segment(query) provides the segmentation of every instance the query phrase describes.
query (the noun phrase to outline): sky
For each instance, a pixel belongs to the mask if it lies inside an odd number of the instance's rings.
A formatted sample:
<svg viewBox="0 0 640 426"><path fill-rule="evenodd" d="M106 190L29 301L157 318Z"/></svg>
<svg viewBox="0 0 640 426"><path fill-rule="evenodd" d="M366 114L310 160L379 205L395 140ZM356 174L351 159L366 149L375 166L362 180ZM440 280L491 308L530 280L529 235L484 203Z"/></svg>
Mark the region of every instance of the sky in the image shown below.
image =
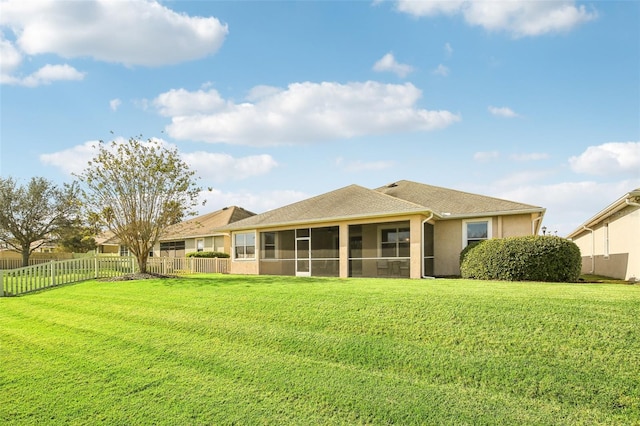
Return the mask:
<svg viewBox="0 0 640 426"><path fill-rule="evenodd" d="M176 149L197 174L202 188L200 214L235 204L258 213L353 184L373 189L403 179L516 201L547 208L543 224L549 232L564 236L629 191L640 187L640 1L301 1L0 0L0 175L24 182L38 175L60 184L73 181L96 152L96 141L123 141L133 137L158 140Z"/></svg>

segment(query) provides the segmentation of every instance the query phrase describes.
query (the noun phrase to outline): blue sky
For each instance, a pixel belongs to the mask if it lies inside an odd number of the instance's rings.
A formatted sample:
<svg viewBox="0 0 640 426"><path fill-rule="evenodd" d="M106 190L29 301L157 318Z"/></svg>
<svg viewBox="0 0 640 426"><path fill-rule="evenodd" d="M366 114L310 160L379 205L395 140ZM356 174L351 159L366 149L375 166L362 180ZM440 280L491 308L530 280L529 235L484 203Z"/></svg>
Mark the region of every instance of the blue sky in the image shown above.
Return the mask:
<svg viewBox="0 0 640 426"><path fill-rule="evenodd" d="M201 213L236 204L258 213L355 183L372 189L402 178L546 207L545 226L563 236L631 189L640 187L640 3L632 1L457 1L281 1L68 1L2 0L0 7L0 173L24 181L40 175L59 183L73 181L72 173L81 171L94 152L95 140L126 139L134 135L160 139L176 147L200 177L207 203Z"/></svg>

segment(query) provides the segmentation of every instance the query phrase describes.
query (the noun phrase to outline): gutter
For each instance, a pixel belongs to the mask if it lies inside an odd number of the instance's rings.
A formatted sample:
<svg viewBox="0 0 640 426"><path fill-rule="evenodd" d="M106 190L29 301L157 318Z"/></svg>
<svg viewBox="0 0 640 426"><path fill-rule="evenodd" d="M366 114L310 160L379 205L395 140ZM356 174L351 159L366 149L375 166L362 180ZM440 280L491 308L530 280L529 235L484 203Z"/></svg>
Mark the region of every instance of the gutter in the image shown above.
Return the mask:
<svg viewBox="0 0 640 426"><path fill-rule="evenodd" d="M421 224L421 269L422 273L421 275L423 279L435 279L435 277L425 275L424 266L424 245L425 247L424 240L425 236L424 227L425 223L434 218L434 214L435 213L431 212L429 217L422 221Z"/></svg>
<svg viewBox="0 0 640 426"><path fill-rule="evenodd" d="M625 204L631 206L640 207L640 203L633 202L630 198L626 198L625 200Z"/></svg>

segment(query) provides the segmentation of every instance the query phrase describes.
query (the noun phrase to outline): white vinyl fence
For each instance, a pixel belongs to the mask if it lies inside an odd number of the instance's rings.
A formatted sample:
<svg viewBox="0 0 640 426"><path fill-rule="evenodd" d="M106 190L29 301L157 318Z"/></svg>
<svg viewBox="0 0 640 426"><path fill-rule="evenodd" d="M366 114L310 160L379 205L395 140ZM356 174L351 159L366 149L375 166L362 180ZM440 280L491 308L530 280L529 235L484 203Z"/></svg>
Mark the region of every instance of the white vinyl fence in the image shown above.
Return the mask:
<svg viewBox="0 0 640 426"><path fill-rule="evenodd" d="M136 259L132 257L113 257L97 256L97 257L48 262L43 264L9 270L0 270L0 297L15 296L65 284L94 279L114 277L135 273L138 269ZM173 275L195 273L228 273L228 259L206 258L149 258L147 272L166 275Z"/></svg>

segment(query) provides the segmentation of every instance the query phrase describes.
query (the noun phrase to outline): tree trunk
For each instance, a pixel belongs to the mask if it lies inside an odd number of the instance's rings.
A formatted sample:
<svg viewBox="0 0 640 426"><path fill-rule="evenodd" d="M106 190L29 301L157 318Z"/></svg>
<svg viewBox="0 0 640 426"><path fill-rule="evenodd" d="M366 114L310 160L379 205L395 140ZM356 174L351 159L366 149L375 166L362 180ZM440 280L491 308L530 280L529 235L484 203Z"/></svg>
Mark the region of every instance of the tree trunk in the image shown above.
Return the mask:
<svg viewBox="0 0 640 426"><path fill-rule="evenodd" d="M137 260L140 274L141 273L147 273L147 267L148 253L141 253L137 255Z"/></svg>
<svg viewBox="0 0 640 426"><path fill-rule="evenodd" d="M22 259L22 266L25 267L29 266L30 249L30 245L28 246L23 246L21 251Z"/></svg>

